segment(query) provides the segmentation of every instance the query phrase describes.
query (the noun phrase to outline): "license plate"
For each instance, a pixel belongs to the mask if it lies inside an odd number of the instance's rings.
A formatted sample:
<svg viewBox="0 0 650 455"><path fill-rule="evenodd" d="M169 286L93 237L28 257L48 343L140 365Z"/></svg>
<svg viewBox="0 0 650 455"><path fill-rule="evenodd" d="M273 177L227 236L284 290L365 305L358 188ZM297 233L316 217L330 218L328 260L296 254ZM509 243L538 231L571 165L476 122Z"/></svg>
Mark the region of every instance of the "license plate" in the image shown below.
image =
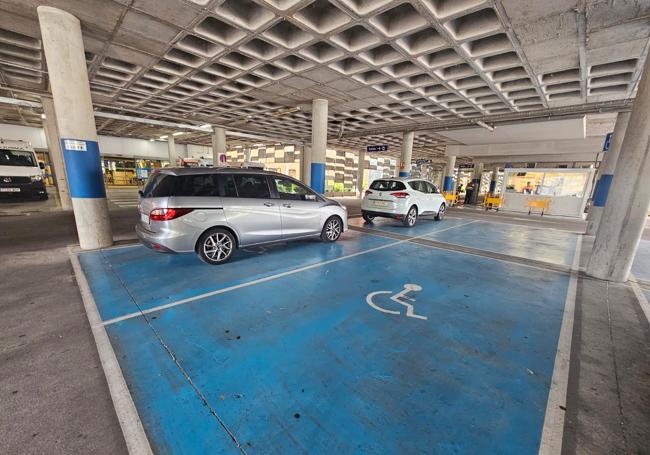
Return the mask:
<svg viewBox="0 0 650 455"><path fill-rule="evenodd" d="M374 204L376 207L380 207L385 208L383 207L388 207L388 202L384 201L375 201Z"/></svg>
<svg viewBox="0 0 650 455"><path fill-rule="evenodd" d="M19 192L22 190L19 188L0 188L0 192Z"/></svg>
<svg viewBox="0 0 650 455"><path fill-rule="evenodd" d="M146 214L143 213L139 216L141 216L141 221L145 223L149 223L149 216Z"/></svg>

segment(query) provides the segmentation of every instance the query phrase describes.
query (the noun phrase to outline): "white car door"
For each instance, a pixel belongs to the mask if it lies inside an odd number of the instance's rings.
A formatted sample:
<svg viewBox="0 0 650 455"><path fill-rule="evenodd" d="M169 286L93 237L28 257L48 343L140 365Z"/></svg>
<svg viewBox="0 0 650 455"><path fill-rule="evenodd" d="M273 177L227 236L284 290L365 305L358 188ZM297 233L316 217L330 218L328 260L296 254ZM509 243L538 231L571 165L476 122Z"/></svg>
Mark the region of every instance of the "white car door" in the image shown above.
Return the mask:
<svg viewBox="0 0 650 455"><path fill-rule="evenodd" d="M433 206L430 195L427 193L427 189L426 182L421 180L417 180L409 182L410 186L413 188L419 210L420 213L429 212L433 211Z"/></svg>
<svg viewBox="0 0 650 455"><path fill-rule="evenodd" d="M437 213L441 205L445 203L445 199L436 186L429 182L426 182L428 188L430 192L430 199L432 204L432 208L431 210Z"/></svg>

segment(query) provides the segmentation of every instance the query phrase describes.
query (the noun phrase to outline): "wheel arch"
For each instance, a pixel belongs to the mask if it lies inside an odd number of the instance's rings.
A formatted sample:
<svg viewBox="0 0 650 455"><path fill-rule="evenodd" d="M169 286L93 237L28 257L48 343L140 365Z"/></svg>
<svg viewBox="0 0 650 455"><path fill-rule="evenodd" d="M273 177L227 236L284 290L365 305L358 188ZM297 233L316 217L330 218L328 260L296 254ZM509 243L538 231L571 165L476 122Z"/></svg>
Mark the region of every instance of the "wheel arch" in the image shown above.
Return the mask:
<svg viewBox="0 0 650 455"><path fill-rule="evenodd" d="M235 240L235 248L238 249L240 245L240 241L238 236L234 229L226 225L214 225L202 231L198 236L195 242L194 251L198 253L199 243L200 239L202 238L204 234L213 229L222 229L227 231L231 233Z"/></svg>

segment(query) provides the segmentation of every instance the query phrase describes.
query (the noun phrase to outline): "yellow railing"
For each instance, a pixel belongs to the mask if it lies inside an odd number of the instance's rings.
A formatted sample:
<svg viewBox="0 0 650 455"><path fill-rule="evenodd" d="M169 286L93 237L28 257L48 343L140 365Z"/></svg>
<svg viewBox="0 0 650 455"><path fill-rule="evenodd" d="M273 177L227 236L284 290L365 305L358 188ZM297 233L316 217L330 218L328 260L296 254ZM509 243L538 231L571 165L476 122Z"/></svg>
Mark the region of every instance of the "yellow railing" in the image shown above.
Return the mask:
<svg viewBox="0 0 650 455"><path fill-rule="evenodd" d="M443 195L449 206L457 205L458 201L458 194L454 193L443 192Z"/></svg>
<svg viewBox="0 0 650 455"><path fill-rule="evenodd" d="M528 215L530 215L533 209L541 209L541 216L543 216L545 212L550 208L551 199L530 199L530 198L526 201L526 205L529 209Z"/></svg>
<svg viewBox="0 0 650 455"><path fill-rule="evenodd" d="M500 206L501 206L502 201L502 197L488 193L486 193L484 197L483 205L486 210L493 209L497 210L498 211Z"/></svg>

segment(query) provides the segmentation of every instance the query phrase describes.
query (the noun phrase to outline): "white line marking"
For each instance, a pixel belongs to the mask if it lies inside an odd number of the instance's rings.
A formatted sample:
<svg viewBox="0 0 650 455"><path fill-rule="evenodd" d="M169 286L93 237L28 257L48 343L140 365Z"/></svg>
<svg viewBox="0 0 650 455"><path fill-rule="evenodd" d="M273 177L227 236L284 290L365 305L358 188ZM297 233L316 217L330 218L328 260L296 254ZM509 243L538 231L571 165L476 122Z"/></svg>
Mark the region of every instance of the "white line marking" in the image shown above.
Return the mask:
<svg viewBox="0 0 650 455"><path fill-rule="evenodd" d="M266 277L220 289L155 307L117 317L101 323L105 326L151 313L167 309L217 295L222 294L249 286L274 280L280 278L345 260L402 244L424 236L423 235L393 242L373 248L314 264L302 267ZM478 222L476 221L469 222L460 224L439 230L438 232L456 228Z"/></svg>
<svg viewBox="0 0 650 455"><path fill-rule="evenodd" d="M148 455L153 453L137 411L125 381L120 367L105 328L101 324L101 319L94 299L86 278L81 268L77 254L69 248L69 255L81 294L84 306L91 328L115 410L127 447L129 454L134 455Z"/></svg>
<svg viewBox="0 0 650 455"><path fill-rule="evenodd" d="M649 323L650 323L650 305L643 291L636 280L636 277L633 275L631 275L631 285L634 293L638 301L641 308Z"/></svg>
<svg viewBox="0 0 650 455"><path fill-rule="evenodd" d="M579 237L576 245L566 297L562 322L558 342L551 384L547 404L540 444L539 455L557 455L561 454L565 416L572 340L573 334L579 268L582 245L582 237Z"/></svg>

